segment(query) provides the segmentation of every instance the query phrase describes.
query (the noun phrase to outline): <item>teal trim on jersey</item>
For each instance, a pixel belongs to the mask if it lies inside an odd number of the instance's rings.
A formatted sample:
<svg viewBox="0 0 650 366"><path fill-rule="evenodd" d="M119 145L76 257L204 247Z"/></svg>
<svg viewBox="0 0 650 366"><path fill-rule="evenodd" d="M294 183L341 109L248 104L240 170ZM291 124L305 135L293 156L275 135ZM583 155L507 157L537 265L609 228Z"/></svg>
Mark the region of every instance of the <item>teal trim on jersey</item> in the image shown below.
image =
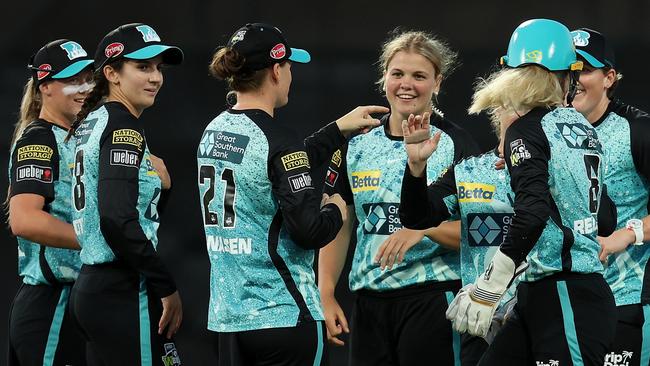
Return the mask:
<svg viewBox="0 0 650 366"><path fill-rule="evenodd" d="M650 305L643 305L644 322L642 328L642 343L640 359L640 365L650 365Z"/></svg>
<svg viewBox="0 0 650 366"><path fill-rule="evenodd" d="M453 346L454 362L454 366L461 366L460 351L460 334L452 329ZM450 291L446 291L445 293L448 305L449 306L455 297L454 293Z"/></svg>
<svg viewBox="0 0 650 366"><path fill-rule="evenodd" d="M142 276L140 280L139 301L139 315L140 337L140 348L141 366L152 366L151 342L150 327L150 322L148 306L148 300L145 280Z"/></svg>
<svg viewBox="0 0 650 366"><path fill-rule="evenodd" d="M574 366L582 366L584 365L580 350L575 326L574 317L567 286L565 281L558 281L557 286L563 317L564 326L567 340L572 360Z"/></svg>
<svg viewBox="0 0 650 366"><path fill-rule="evenodd" d="M316 366L321 366L323 347L324 347L323 343L322 330L322 321L318 321L316 322L317 330L317 349L316 354L313 365Z"/></svg>
<svg viewBox="0 0 650 366"><path fill-rule="evenodd" d="M54 364L54 360L59 341L60 333L66 309L68 303L70 290L71 286L63 286L59 300L57 305L55 311L48 335L46 346L43 359L43 366L51 366Z"/></svg>

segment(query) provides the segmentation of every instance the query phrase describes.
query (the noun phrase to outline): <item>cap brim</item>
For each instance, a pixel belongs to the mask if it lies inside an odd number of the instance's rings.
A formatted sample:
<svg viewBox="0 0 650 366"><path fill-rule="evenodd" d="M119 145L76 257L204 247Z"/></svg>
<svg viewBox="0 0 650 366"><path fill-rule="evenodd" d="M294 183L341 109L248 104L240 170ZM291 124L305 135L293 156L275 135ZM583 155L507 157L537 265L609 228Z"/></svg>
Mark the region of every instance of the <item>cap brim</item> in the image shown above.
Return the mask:
<svg viewBox="0 0 650 366"><path fill-rule="evenodd" d="M174 65L180 64L183 60L184 56L182 50L179 48L174 46L158 45L150 45L130 53L123 55L123 57L130 59L143 60L150 59L162 54L164 63Z"/></svg>
<svg viewBox="0 0 650 366"><path fill-rule="evenodd" d="M291 55L288 59L293 62L304 63L309 63L311 59L310 55L306 50L294 48L291 48Z"/></svg>
<svg viewBox="0 0 650 366"><path fill-rule="evenodd" d="M582 56L592 67L599 68L605 67L605 64L599 61L594 57L588 53L582 50L578 49L576 51L578 55Z"/></svg>
<svg viewBox="0 0 650 366"><path fill-rule="evenodd" d="M87 59L85 60L81 60L74 63L70 65L50 78L55 79L62 79L71 77L79 73L85 69L89 66L93 64L94 61L91 59Z"/></svg>

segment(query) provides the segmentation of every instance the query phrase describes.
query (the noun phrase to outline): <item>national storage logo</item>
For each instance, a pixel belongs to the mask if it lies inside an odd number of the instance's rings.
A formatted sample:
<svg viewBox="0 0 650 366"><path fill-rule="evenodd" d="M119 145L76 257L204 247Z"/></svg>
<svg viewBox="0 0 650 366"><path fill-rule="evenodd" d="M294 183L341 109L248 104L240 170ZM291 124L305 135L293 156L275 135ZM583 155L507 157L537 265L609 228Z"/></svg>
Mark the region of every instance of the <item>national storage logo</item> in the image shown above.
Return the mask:
<svg viewBox="0 0 650 366"><path fill-rule="evenodd" d="M53 154L53 149L46 145L26 145L17 149L17 160L18 162L26 160L33 160L50 161Z"/></svg>
<svg viewBox="0 0 650 366"><path fill-rule="evenodd" d="M491 202L493 198L496 188L494 185L485 184L477 183L461 182L457 185L458 193L458 198L459 202Z"/></svg>
<svg viewBox="0 0 650 366"><path fill-rule="evenodd" d="M378 189L380 183L381 171L377 170L372 171L368 171L352 172L351 176L351 180L352 192L354 193L366 191L373 191Z"/></svg>

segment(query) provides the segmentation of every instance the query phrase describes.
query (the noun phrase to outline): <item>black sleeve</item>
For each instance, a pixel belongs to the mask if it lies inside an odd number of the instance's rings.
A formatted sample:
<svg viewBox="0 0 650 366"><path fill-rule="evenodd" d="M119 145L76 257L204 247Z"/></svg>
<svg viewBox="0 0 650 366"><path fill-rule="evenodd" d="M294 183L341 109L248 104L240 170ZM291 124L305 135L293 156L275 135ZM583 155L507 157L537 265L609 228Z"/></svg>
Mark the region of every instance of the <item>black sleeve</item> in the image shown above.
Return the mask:
<svg viewBox="0 0 650 366"><path fill-rule="evenodd" d="M53 182L58 179L59 159L58 150L55 138L50 128L38 126L33 128L26 129L21 138L17 141L11 157L10 186L10 197L23 193L33 193L44 197L47 204L54 199L54 186Z"/></svg>
<svg viewBox="0 0 650 366"><path fill-rule="evenodd" d="M119 260L123 261L140 273L145 277L151 290L157 297L162 298L170 295L176 291L176 286L140 225L137 207L139 192L139 168L143 158L146 141L141 130L134 126L134 123L108 121L111 128L107 127L102 137L101 143L98 188L98 204L100 219L100 228L107 242Z"/></svg>
<svg viewBox="0 0 650 366"><path fill-rule="evenodd" d="M399 212L400 216L400 220L403 226L410 229L422 230L437 226L442 222L450 218L450 213L443 199L450 195L456 194L456 190L454 166L452 165L439 180L435 182L428 187L426 185L427 180L426 173L421 177L414 177L411 173L407 163L405 170L402 186L400 207Z"/></svg>
<svg viewBox="0 0 650 366"><path fill-rule="evenodd" d="M541 234L551 213L548 164L550 157L550 145L539 121L523 120L519 119L512 124L507 130L505 140L505 149L509 149L505 159L510 175L511 187L515 196L514 207L514 214L509 231L501 247L501 251L512 259L517 265L523 261L535 245Z"/></svg>
<svg viewBox="0 0 650 366"><path fill-rule="evenodd" d="M335 122L332 122L305 139L304 142L305 148L311 164L315 167L321 166L325 161L331 157L335 150L345 144L346 138L343 136Z"/></svg>
<svg viewBox="0 0 650 366"><path fill-rule="evenodd" d="M598 225L598 236L608 236L612 234L616 229L617 223L617 210L616 206L609 196L608 196L606 184L602 183L602 190L599 207L597 215Z"/></svg>
<svg viewBox="0 0 650 366"><path fill-rule="evenodd" d="M349 181L347 171L347 143L338 150L334 152L329 163L323 187L323 192L329 195L340 194L345 201L347 205L354 205L354 198Z"/></svg>
<svg viewBox="0 0 650 366"><path fill-rule="evenodd" d="M335 238L342 225L342 218L341 213L335 204L328 204L320 208L321 194L314 189L310 172L310 162L307 154L302 146L285 145L270 152L269 169L269 176L272 183L273 196L278 200L286 227L293 241L304 249L315 249L323 247Z"/></svg>
<svg viewBox="0 0 650 366"><path fill-rule="evenodd" d="M626 115L630 124L630 135L631 153L637 172L646 179L650 179L650 116L642 112L638 111L639 113Z"/></svg>

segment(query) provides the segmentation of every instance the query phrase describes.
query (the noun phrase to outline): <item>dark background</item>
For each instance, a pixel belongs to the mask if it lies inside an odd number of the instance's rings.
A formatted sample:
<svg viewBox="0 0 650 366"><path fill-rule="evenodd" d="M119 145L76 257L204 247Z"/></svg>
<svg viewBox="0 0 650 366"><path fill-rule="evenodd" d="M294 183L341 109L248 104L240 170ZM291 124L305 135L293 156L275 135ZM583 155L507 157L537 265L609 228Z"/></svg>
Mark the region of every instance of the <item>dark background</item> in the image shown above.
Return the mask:
<svg viewBox="0 0 650 366"><path fill-rule="evenodd" d="M427 1L337 1L316 3L283 1L214 1L200 0L143 2L135 1L31 1L3 3L4 20L0 26L1 67L0 110L0 170L6 172L10 139L17 116L23 85L29 75L25 67L30 55L48 41L60 38L76 39L90 53L107 32L124 23L143 22L153 27L164 41L182 47L186 57L183 65L168 70L156 104L142 115L151 151L164 159L172 177L174 190L161 224L159 251L177 281L183 299L184 322L176 340L184 365L214 364L210 334L206 329L209 282L209 264L203 234L196 183L196 149L203 127L225 107L225 85L208 76L207 66L216 47L225 43L229 35L246 22L266 21L282 29L291 46L309 50L313 61L306 65L294 65L290 105L279 110L278 117L293 122L297 135L304 136L361 104L387 104L374 83L379 77L376 64L381 44L395 27L433 32L446 40L460 55L461 66L443 82L440 103L447 116L470 132L486 151L496 142L484 116L468 117L465 112L470 103L473 84L477 76L485 76L504 53L511 33L523 20L543 17L559 20L572 29L585 26L599 30L607 34L615 49L620 70L625 76L619 90L620 99L648 111L648 59L650 55L650 4L649 0L611 1ZM0 344L5 345L7 314L18 284L15 240L5 228L0 236ZM348 313L351 300L344 275L338 288L339 299ZM344 365L347 348L330 349L331 365ZM7 177L0 179L0 192L6 192ZM0 345L0 364L4 361L5 347Z"/></svg>

